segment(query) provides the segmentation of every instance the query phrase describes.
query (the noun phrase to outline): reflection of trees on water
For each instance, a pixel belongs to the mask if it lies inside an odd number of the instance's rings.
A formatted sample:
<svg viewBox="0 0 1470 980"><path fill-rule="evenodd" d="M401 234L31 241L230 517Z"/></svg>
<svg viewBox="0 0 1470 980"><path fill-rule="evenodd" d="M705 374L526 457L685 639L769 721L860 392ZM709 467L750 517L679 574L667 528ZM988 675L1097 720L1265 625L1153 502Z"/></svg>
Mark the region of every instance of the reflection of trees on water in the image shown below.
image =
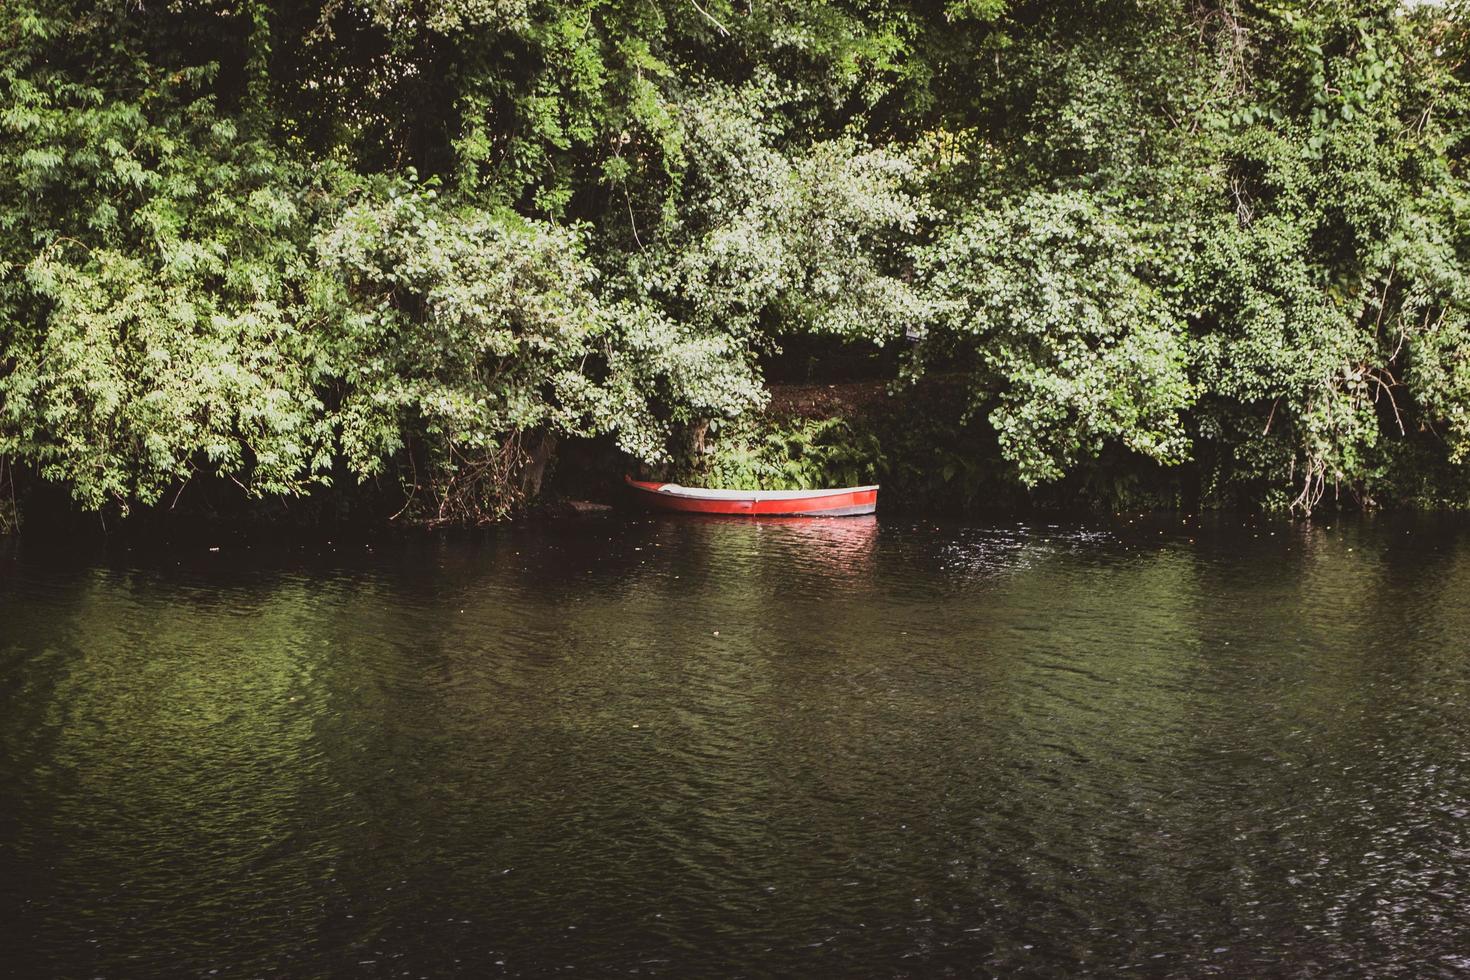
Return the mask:
<svg viewBox="0 0 1470 980"><path fill-rule="evenodd" d="M1465 576L1454 569L1464 541L1433 558L1424 553L1425 524L1414 524L1417 548L1402 547L1403 529L1373 523L1303 524L1280 521L1215 532L1199 557L1199 591L1192 616L1202 640L1193 677L1192 732L1179 761L1196 775L1200 804L1190 821L1179 821L1171 831L1182 868L1192 866L1193 902L1229 910L1240 936L1254 937L1257 947L1291 941L1323 967L1335 962L1365 962L1383 952L1362 945L1362 920L1389 894L1406 901L1404 859L1414 860L1400 833L1434 811L1432 794L1415 788L1425 763L1405 747L1426 746L1422 759L1444 759L1444 729L1403 708L1436 700L1421 687L1424 673L1444 681L1447 651L1430 594L1464 594ZM1256 972L1270 961L1238 953L1232 961L1237 972ZM1393 852L1397 857L1375 869L1365 855ZM1409 931L1396 929L1395 942L1414 943Z"/></svg>
<svg viewBox="0 0 1470 980"><path fill-rule="evenodd" d="M0 720L6 747L38 762L31 786L52 812L22 811L54 840L26 844L72 886L130 875L131 889L98 907L132 917L108 937L115 951L144 950L149 916L247 947L404 921L424 924L413 944L433 963L444 923L472 907L484 933L514 937L521 950L565 942L556 909L584 908L584 951L728 932L729 962L756 955L752 935L825 942L835 923L882 923L918 947L1062 930L1084 917L1099 934L1156 935L1171 922L1231 922L1236 930L1352 939L1343 923L1373 915L1365 886L1402 903L1420 901L1448 849L1448 811L1465 780L1445 764L1463 755L1466 608L1470 551L1452 535L1422 554L1375 528L1227 530L1141 546L1125 536L1088 544L1059 533L901 528L871 520L657 520L526 527L480 539L410 544L340 569L228 579L198 573L87 571L33 597L0 592L0 613L22 645L2 648L9 664L34 661L19 713Z"/></svg>
<svg viewBox="0 0 1470 980"><path fill-rule="evenodd" d="M515 750L502 775L522 804L509 803L500 814L521 858L562 881L568 901L635 930L639 914L674 927L681 915L710 916L709 897L717 893L744 915L773 901L765 887L799 861L786 842L801 834L799 823L782 819L792 811L785 771L792 752L786 715L810 709L793 701L812 692L782 691L777 660L801 653L852 615L871 587L878 524L862 519L641 521L599 540L595 524L584 538L543 537L531 557L498 547L496 561L463 596L464 615L446 616L436 643L461 659L461 682L445 690L440 720L458 730L478 726ZM569 871L595 865L612 880L588 880ZM558 856L527 843L549 836L557 843ZM680 870L671 877L648 881L649 868ZM608 890L625 896L616 908L606 907ZM711 920L681 923L689 929L719 927Z"/></svg>
<svg viewBox="0 0 1470 980"><path fill-rule="evenodd" d="M6 617L26 645L43 666L26 671L46 684L30 688L1 723L4 744L24 754L13 763L28 767L27 787L13 803L48 834L22 843L21 860L35 862L57 889L35 907L53 918L51 929L69 930L79 949L94 949L103 972L166 954L171 968L223 967L212 941L233 934L241 951L274 947L281 934L310 937L321 906L313 871L326 878L334 862L329 837L307 842L298 833L315 785L328 777L313 734L312 673L332 628L323 589L304 580L281 579L273 588L216 592L201 582L172 582L153 573L93 570L47 595L42 622ZM153 943L158 935L175 944L186 934L198 937L195 947L164 949ZM269 891L246 887L253 878L269 884Z"/></svg>
<svg viewBox="0 0 1470 980"><path fill-rule="evenodd" d="M1034 548L1035 561L999 583L947 573L941 539L919 548L901 539L888 554L876 526L839 532L838 522L791 526L730 521L655 525L633 546L658 554L628 569L624 587L561 607L571 650L563 669L588 687L600 684L607 699L588 709L610 733L627 717L656 730L655 752L613 738L667 783L650 787L668 813L650 818L650 833L682 867L729 870L707 882L754 896L761 881L776 885L779 897L762 899L787 925L816 924L818 909L849 906L855 918L911 918L914 880L957 903L997 875L1024 876L1047 838L1084 837L1074 820L1103 827L1116 807L1142 810L1152 801L1126 800L1125 759L1148 751L1160 733L1180 728L1188 707L1177 648L1190 646L1188 563L1173 555L1080 565L1066 548ZM891 863L873 858L876 841L892 842L904 825L946 837L943 851L897 849ZM1035 785L1038 772L1057 786L1053 802L1035 809L1015 788ZM1006 811L1011 856L997 859L989 818ZM769 861L738 869L716 860L721 847L732 853L763 853ZM635 646L631 660L596 648L608 634ZM1116 642L1134 631L1155 637L1147 651ZM1095 864L1102 852L1083 852L1068 858Z"/></svg>

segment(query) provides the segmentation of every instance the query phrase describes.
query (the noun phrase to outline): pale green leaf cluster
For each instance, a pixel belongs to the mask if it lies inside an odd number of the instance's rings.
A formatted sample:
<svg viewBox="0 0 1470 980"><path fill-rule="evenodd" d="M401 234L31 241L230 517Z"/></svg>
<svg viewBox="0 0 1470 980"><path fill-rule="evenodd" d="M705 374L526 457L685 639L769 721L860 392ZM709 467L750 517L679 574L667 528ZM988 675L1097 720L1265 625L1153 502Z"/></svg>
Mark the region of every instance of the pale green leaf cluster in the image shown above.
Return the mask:
<svg viewBox="0 0 1470 980"><path fill-rule="evenodd" d="M112 251L87 255L84 262L69 263L52 248L32 262L24 274L34 297L50 306L45 333L12 346L10 368L0 380L0 454L33 460L46 478L70 485L77 500L87 507L157 501L169 488L183 485L199 468L249 484L251 493L299 494L330 466L331 432L313 382L309 345L289 315L270 298L225 306L195 281L170 282L147 264Z"/></svg>
<svg viewBox="0 0 1470 980"><path fill-rule="evenodd" d="M1194 397L1187 369L1188 325L1170 300L1155 286L1158 259L1131 231L1125 219L1098 207L1086 194L1035 194L960 218L922 253L922 275L933 291L939 342L952 341L973 365L974 408L987 411L1004 453L1029 485L1058 478L1078 461L1098 454L1110 442L1162 463L1180 462L1190 449L1181 416Z"/></svg>
<svg viewBox="0 0 1470 980"><path fill-rule="evenodd" d="M374 475L403 448L406 433L417 433L429 448L432 465L453 469L456 459L492 451L524 432L588 437L612 433L626 452L651 462L664 459L671 425L698 416L737 416L760 402L761 394L739 349L723 335L701 336L649 307L602 297L577 229L522 218L511 213L442 205L433 191L410 186L348 209L315 243L322 273L313 296L331 339L343 390L340 406L341 445L351 468Z"/></svg>
<svg viewBox="0 0 1470 980"><path fill-rule="evenodd" d="M299 494L327 478L333 449L332 428L320 397L317 342L300 321L295 287L307 265L301 248L307 223L294 187L304 174L266 146L243 139L203 92L215 75L211 65L168 73L129 67L146 92L133 102L27 62L24 49L16 49L0 66L0 266L0 456L33 465L43 478L66 486L86 508L156 503L200 473L231 479L252 494ZM33 29L43 39L58 25L44 21Z"/></svg>
<svg viewBox="0 0 1470 980"><path fill-rule="evenodd" d="M825 333L856 340L890 342L928 315L921 295L899 272L907 244L918 231L927 206L917 188L917 165L902 152L864 146L849 137L809 144L793 152L779 149L777 127L763 120L776 113L779 100L767 87L753 85L737 90L718 90L685 103L682 128L687 169L679 219L662 227L646 252L635 255L629 265L637 287L685 320L708 332L723 332L749 343L764 333Z"/></svg>

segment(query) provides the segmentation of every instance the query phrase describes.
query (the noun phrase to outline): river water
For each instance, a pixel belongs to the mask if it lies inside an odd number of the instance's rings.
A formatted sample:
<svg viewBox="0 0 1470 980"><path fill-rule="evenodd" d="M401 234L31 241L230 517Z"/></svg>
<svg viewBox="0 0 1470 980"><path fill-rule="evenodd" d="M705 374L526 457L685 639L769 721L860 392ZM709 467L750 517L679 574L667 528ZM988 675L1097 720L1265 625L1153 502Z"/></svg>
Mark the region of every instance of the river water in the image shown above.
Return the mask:
<svg viewBox="0 0 1470 980"><path fill-rule="evenodd" d="M0 970L19 976L610 976L1231 975L1452 976L1470 973L1470 524L1445 519L1294 523L1231 518L960 526L878 519L766 522L608 517L507 528L481 534L251 548L238 540L138 551L116 544L83 556L27 539L0 548Z"/></svg>

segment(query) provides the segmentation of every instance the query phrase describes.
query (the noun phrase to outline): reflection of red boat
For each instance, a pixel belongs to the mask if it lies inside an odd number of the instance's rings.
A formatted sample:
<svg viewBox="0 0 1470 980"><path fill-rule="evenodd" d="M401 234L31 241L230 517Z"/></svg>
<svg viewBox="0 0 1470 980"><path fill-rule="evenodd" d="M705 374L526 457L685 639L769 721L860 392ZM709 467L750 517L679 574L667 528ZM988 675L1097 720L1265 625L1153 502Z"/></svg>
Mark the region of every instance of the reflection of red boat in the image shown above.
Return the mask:
<svg viewBox="0 0 1470 980"><path fill-rule="evenodd" d="M638 492L637 496L644 502L658 509L708 514L764 516L825 516L832 517L871 514L876 508L878 485L824 490L763 491L726 490L684 487L677 484L638 481L626 476L627 483Z"/></svg>

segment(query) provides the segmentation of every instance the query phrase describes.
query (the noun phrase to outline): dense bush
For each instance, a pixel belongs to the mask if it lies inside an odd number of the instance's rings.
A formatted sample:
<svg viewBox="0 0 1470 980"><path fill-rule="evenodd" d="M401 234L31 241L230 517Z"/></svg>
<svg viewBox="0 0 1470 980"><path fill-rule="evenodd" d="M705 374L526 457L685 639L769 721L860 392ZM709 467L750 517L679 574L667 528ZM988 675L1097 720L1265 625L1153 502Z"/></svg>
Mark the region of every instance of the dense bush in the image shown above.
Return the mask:
<svg viewBox="0 0 1470 980"><path fill-rule="evenodd" d="M706 445L706 453L693 465L694 474L712 486L740 489L792 490L865 485L874 482L885 472L886 460L877 437L867 427L855 429L841 418L768 420L717 428Z"/></svg>
<svg viewBox="0 0 1470 980"><path fill-rule="evenodd" d="M707 478L786 485L816 478L781 468L838 437L839 423L799 430L797 451L761 444L749 421L765 400L760 368L793 336L903 351L900 385L934 374L963 378L968 435L900 460L886 443L886 470L1031 493L1121 472L1189 472L1204 499L1311 509L1326 501L1470 503L1470 376L1465 5L1343 0L1265 8L1218 0L907 2L783 0L665 5L648 0L179 0L0 0L0 493L5 524L28 486L60 486L83 509L167 506L193 481L225 481L256 498L342 492L342 482L375 481L418 521L493 519L523 505L559 440L603 437L651 467L679 466L691 433L725 424L724 459ZM909 431L957 431L939 408L909 396L893 402Z"/></svg>

